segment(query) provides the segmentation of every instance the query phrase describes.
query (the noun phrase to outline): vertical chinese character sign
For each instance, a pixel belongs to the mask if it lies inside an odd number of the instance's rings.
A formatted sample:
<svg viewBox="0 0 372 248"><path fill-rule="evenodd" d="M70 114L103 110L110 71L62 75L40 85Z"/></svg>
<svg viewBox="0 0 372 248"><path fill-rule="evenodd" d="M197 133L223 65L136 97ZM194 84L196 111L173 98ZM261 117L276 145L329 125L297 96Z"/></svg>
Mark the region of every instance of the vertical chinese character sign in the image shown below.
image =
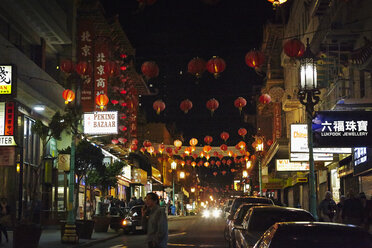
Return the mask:
<svg viewBox="0 0 372 248"><path fill-rule="evenodd" d="M107 90L108 76L105 72L104 68L105 64L108 60L109 56L109 50L107 44L107 40L103 38L98 38L96 42L95 41L94 68L94 89L95 95L94 93L94 98L101 94L106 94L107 96ZM95 110L98 111L100 110L100 106L96 105L95 106Z"/></svg>
<svg viewBox="0 0 372 248"><path fill-rule="evenodd" d="M86 61L91 65L93 61L93 47L95 36L94 38L93 22L88 19L79 19L78 24L78 49L77 53L78 61ZM88 112L93 111L94 103L93 90L94 88L92 71L87 75L83 76L83 81L81 87L81 104L83 112Z"/></svg>

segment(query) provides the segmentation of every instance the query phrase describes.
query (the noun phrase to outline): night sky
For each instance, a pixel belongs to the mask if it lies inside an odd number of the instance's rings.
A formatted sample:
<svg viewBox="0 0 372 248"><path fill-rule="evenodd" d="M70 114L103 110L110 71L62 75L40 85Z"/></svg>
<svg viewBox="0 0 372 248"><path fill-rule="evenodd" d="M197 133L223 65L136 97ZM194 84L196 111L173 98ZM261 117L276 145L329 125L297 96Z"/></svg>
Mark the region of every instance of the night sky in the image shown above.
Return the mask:
<svg viewBox="0 0 372 248"><path fill-rule="evenodd" d="M264 78L247 66L244 59L246 53L251 50L260 48L263 26L273 15L272 5L266 0L221 0L215 5L206 4L200 0L158 0L154 5L139 9L137 0L103 0L102 2L108 17L118 14L123 28L136 51L136 68L139 73L142 62L153 59L159 65L160 71L159 77L148 82L154 85L153 92L159 92L153 96L142 97L140 101L143 109L146 113L148 122L165 122L170 127L175 127L178 133L184 136L186 143L192 136L202 140L207 135L212 135L215 141L211 144L219 146L222 142L218 135L224 130L230 133L229 145L234 145L240 140L236 130L242 127L253 130L244 120L244 114L254 114L256 98ZM226 69L217 80L206 71L199 80L187 73L187 64L194 57L199 56L207 61L214 55L221 57L226 61ZM206 107L206 101L211 98L216 98L221 104L212 117ZM241 116L233 104L235 99L240 96L244 97L248 103ZM184 114L179 108L179 103L188 97L193 103L194 107L188 114ZM162 99L166 104L166 110L158 116L152 108L152 103L158 99Z"/></svg>

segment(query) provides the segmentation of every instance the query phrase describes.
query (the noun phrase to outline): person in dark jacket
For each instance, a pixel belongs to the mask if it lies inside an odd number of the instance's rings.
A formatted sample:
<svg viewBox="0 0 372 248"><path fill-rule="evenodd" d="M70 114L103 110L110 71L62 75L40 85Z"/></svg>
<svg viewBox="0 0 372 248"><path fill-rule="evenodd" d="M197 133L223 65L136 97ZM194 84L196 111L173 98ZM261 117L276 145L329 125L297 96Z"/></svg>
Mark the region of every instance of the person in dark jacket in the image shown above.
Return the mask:
<svg viewBox="0 0 372 248"><path fill-rule="evenodd" d="M353 192L354 191L350 191L348 195L348 199L345 200L344 205L342 211L342 219L344 224L350 224L359 226L362 225L363 217L363 207L361 201L357 198L355 196Z"/></svg>
<svg viewBox="0 0 372 248"><path fill-rule="evenodd" d="M128 204L129 209L130 209L134 206L135 206L137 202L136 197L132 197L129 203Z"/></svg>
<svg viewBox="0 0 372 248"><path fill-rule="evenodd" d="M8 242L7 226L11 223L8 223L11 221L10 212L10 206L8 205L7 200L6 198L2 198L0 202L0 244L2 241L2 235L3 233L6 239L6 242Z"/></svg>

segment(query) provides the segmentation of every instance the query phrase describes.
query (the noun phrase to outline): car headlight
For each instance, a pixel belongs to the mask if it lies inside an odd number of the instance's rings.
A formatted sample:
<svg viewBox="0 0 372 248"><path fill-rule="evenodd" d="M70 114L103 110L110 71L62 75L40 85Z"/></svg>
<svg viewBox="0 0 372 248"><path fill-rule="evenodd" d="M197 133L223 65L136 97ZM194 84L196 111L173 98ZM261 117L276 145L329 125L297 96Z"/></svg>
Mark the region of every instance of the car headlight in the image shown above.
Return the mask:
<svg viewBox="0 0 372 248"><path fill-rule="evenodd" d="M209 210L208 211L207 209L203 211L203 217L208 218L209 218L211 214Z"/></svg>
<svg viewBox="0 0 372 248"><path fill-rule="evenodd" d="M131 226L132 224L132 222L130 220L126 219L125 218L122 222L122 225L125 226Z"/></svg>
<svg viewBox="0 0 372 248"><path fill-rule="evenodd" d="M220 217L221 211L218 209L214 209L212 215L214 215L212 216L216 218Z"/></svg>

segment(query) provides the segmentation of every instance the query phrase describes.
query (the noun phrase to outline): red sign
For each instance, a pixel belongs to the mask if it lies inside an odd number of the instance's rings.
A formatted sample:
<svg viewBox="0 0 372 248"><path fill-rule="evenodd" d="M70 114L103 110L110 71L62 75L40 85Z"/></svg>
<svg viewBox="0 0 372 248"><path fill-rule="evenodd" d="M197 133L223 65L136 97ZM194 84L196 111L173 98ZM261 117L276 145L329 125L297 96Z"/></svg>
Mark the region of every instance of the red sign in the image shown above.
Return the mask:
<svg viewBox="0 0 372 248"><path fill-rule="evenodd" d="M93 46L95 35L93 29L93 24L91 20L87 19L79 19L78 24L78 51L77 53L78 61L86 61L91 65L93 61ZM83 76L83 82L81 88L81 104L83 112L89 112L93 111L94 107L94 102L95 98L93 94L94 85L93 82L93 75L91 71L88 75Z"/></svg>
<svg viewBox="0 0 372 248"><path fill-rule="evenodd" d="M107 43L107 39L101 38L96 40L94 48L95 53L94 54L94 94L94 98L101 94L107 94L108 75L105 73L104 68L106 62L108 61L109 57L109 51ZM101 110L99 105L95 105L95 110L97 111ZM105 111L106 107L105 105L104 109Z"/></svg>
<svg viewBox="0 0 372 248"><path fill-rule="evenodd" d="M281 104L280 102L276 102L275 101L274 106L273 113L274 111L273 121L273 141L277 140L276 139L281 137Z"/></svg>
<svg viewBox="0 0 372 248"><path fill-rule="evenodd" d="M15 112L15 103L13 102L8 102L6 103L5 112L5 124L4 135L9 136L13 136L14 134L14 130Z"/></svg>

